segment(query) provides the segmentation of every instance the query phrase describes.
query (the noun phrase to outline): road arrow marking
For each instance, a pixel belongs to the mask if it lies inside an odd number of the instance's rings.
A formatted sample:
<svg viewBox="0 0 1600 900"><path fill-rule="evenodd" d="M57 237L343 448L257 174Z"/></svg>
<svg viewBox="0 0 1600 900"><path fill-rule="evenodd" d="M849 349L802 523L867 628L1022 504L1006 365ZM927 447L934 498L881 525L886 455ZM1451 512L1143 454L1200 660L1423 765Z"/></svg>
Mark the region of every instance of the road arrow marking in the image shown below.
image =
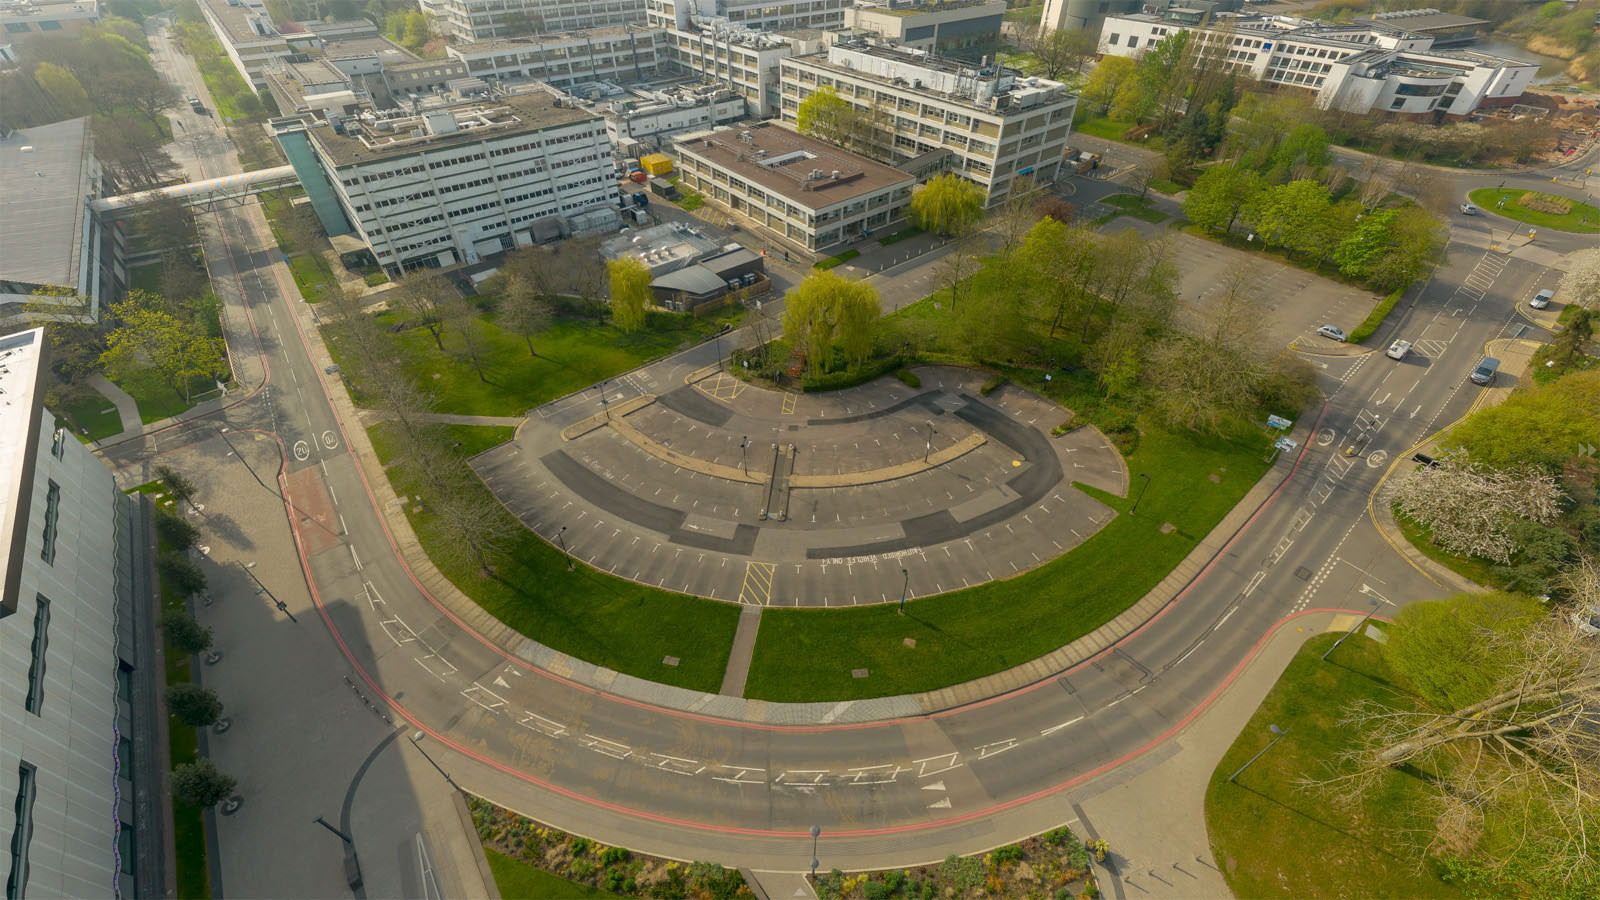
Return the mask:
<svg viewBox="0 0 1600 900"><path fill-rule="evenodd" d="M494 680L494 684L503 688L509 688L510 686L508 682L502 677L497 676Z"/></svg>
<svg viewBox="0 0 1600 900"><path fill-rule="evenodd" d="M949 798L947 797L928 805L928 809L948 809L952 808L952 804Z"/></svg>
<svg viewBox="0 0 1600 900"><path fill-rule="evenodd" d="M921 790L927 790L946 791L947 789L943 781L939 781L931 784L921 786Z"/></svg>

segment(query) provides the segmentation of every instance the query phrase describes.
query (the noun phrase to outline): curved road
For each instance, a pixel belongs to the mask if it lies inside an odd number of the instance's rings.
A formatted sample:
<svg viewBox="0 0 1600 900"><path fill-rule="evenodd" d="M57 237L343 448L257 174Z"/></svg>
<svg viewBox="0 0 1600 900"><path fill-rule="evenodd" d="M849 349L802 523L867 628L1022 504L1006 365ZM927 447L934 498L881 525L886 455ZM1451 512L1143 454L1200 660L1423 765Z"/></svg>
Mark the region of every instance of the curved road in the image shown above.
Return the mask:
<svg viewBox="0 0 1600 900"><path fill-rule="evenodd" d="M844 705L818 704L783 711L797 726L744 722L697 713L715 698L665 691L546 656L467 610L454 612L430 597L402 560L380 509L385 494L348 442L366 443L335 414L343 387L316 362L326 359L310 308L299 301L256 206L214 211L206 227L227 242L226 258L209 260L227 306L229 344L250 393L219 412L104 451L115 466L144 464L170 448L219 439L229 429L267 429L285 448L282 485L308 585L339 645L370 687L447 749L439 759L461 785L557 825L645 851L734 862L801 861L795 849L815 823L825 829L828 865L843 868L906 864L994 846L1064 821L1073 788L1155 749L1221 690L1272 624L1304 610L1397 605L1447 592L1393 551L1367 521L1367 501L1392 463L1428 434L1464 415L1482 396L1464 377L1490 340L1515 336L1515 304L1555 281L1533 249L1509 256L1487 250L1489 217L1457 218L1450 262L1371 344L1402 334L1422 349L1403 363L1375 354L1314 356L1330 401L1296 432L1310 439L1267 477L1282 481L1250 522L1175 602L1131 635L1083 664L1015 692L951 709L860 723ZM189 117L194 157L214 176L228 166L226 139ZM649 367L648 375L664 381L714 362L712 346L703 345ZM591 400L579 396L537 412L548 416L587 415ZM568 671L608 690L560 677ZM1306 310L1307 331L1319 317Z"/></svg>

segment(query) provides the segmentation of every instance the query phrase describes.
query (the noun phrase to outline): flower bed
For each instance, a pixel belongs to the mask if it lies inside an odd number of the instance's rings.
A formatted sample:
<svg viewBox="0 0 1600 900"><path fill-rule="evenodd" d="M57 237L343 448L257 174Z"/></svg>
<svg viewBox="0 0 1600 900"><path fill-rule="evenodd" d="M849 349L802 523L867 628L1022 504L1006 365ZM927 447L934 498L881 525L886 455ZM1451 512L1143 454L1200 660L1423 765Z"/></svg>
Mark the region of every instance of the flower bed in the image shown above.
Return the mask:
<svg viewBox="0 0 1600 900"><path fill-rule="evenodd" d="M851 874L835 870L817 878L816 889L819 900L887 900L893 898L932 900L975 900L992 897L1037 900L1071 900L1098 897L1099 891L1090 863L1091 856L1103 860L1108 849L1104 842L1086 844L1064 826L1018 843L1004 846L981 856L963 857L949 856L940 865Z"/></svg>

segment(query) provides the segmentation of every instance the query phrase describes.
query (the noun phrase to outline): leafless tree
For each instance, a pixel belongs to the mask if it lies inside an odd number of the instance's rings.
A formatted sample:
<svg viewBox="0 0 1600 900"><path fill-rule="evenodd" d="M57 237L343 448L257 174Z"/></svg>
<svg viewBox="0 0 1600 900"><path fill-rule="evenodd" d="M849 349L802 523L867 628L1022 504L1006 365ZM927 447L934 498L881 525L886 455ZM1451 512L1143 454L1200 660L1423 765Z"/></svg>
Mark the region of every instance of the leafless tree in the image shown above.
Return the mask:
<svg viewBox="0 0 1600 900"><path fill-rule="evenodd" d="M1537 469L1505 471L1474 463L1463 450L1443 454L1438 465L1419 468L1402 482L1395 497L1398 510L1430 528L1435 543L1451 552L1481 557L1508 565L1516 549L1509 527L1519 519L1549 525L1560 512L1560 505L1565 496L1553 475Z"/></svg>
<svg viewBox="0 0 1600 900"><path fill-rule="evenodd" d="M1181 315L1185 327L1156 342L1150 353L1151 378L1159 390L1158 407L1171 425L1215 432L1230 418L1249 412L1270 369L1258 355L1259 337L1267 319L1255 288L1260 278L1252 265L1229 272L1214 300L1208 305L1186 304Z"/></svg>
<svg viewBox="0 0 1600 900"><path fill-rule="evenodd" d="M388 294L416 318L418 324L427 329L435 341L437 349L443 351L442 335L445 329L446 322L441 310L447 299L459 295L443 276L430 270L420 270L409 275L397 283Z"/></svg>
<svg viewBox="0 0 1600 900"><path fill-rule="evenodd" d="M950 291L950 305L952 312L957 309L962 283L977 271L979 264L977 237L973 234L969 233L951 239L948 249L935 265L940 282Z"/></svg>
<svg viewBox="0 0 1600 900"><path fill-rule="evenodd" d="M1350 708L1343 722L1361 735L1358 743L1335 762L1333 773L1313 783L1348 800L1379 788L1386 774L1402 766L1428 771L1434 828L1421 842L1426 850L1440 849L1472 857L1492 870L1505 871L1515 860L1518 878L1559 885L1573 878L1597 879L1592 869L1600 810L1600 674L1600 643L1582 633L1565 617L1550 616L1524 630L1480 631L1484 652L1511 660L1492 695L1458 710L1441 711L1388 701L1364 700ZM1586 576L1592 582L1600 576L1590 563Z"/></svg>
<svg viewBox="0 0 1600 900"><path fill-rule="evenodd" d="M481 382L488 383L484 367L490 347L483 333L479 310L474 304L458 296L450 296L440 306L439 314L461 340L464 352Z"/></svg>
<svg viewBox="0 0 1600 900"><path fill-rule="evenodd" d="M1012 181L1006 197L993 217L991 227L1001 240L1001 257L1009 258L1021 243L1033 225L1042 215L1039 202L1041 191L1032 176L1016 176Z"/></svg>

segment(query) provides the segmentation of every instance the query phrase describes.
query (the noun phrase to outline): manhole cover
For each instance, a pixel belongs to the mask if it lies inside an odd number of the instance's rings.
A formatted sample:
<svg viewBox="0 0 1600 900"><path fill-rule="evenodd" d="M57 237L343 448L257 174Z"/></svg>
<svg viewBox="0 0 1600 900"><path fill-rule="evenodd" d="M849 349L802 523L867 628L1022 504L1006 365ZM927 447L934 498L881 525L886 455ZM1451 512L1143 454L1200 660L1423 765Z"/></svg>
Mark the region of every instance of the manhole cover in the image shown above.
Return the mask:
<svg viewBox="0 0 1600 900"><path fill-rule="evenodd" d="M663 665L671 667L675 667L679 665L680 661L679 657L669 656L665 656L663 659Z"/></svg>
<svg viewBox="0 0 1600 900"><path fill-rule="evenodd" d="M801 426L797 424L792 424L788 426L788 431L800 431Z"/></svg>
<svg viewBox="0 0 1600 900"><path fill-rule="evenodd" d="M865 668L852 669L852 677L859 679L868 677L869 671Z"/></svg>
<svg viewBox="0 0 1600 900"><path fill-rule="evenodd" d="M1303 581L1309 580L1312 574L1311 570L1303 566L1295 568L1294 576Z"/></svg>

